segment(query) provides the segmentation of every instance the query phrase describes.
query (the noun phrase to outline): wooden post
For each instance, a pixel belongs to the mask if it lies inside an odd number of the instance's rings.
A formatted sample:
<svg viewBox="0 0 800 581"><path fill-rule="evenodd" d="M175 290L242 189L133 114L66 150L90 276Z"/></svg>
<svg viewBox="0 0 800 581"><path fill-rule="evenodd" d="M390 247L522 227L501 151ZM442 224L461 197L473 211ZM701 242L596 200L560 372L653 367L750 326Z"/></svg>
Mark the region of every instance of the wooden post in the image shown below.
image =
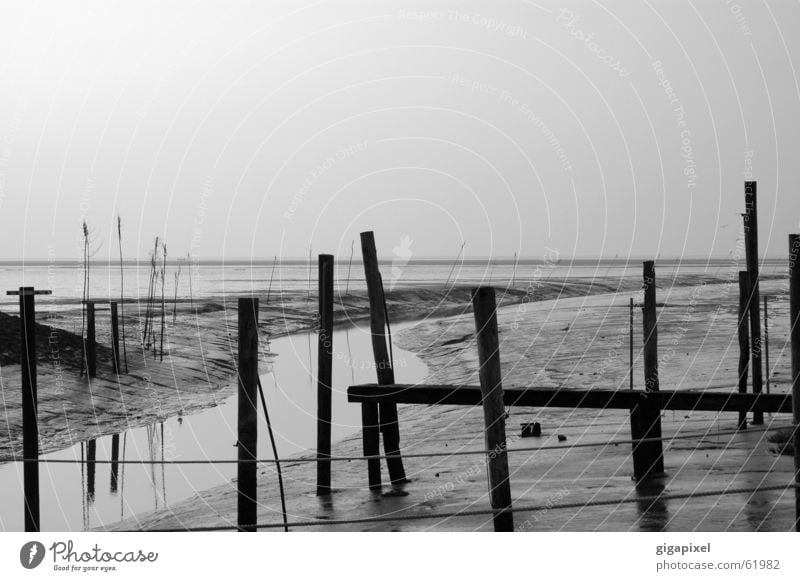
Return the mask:
<svg viewBox="0 0 800 581"><path fill-rule="evenodd" d="M87 310L87 346L86 350L87 364L87 373L89 378L96 378L96 337L95 314L95 303L90 301L86 304Z"/></svg>
<svg viewBox="0 0 800 581"><path fill-rule="evenodd" d="M369 231L360 234L366 281L370 308L371 333L374 359L376 365L378 384L382 385L395 384L395 379L392 364L387 348L385 332L386 322L384 291L379 269L376 246L373 232ZM383 435L384 447L391 484L399 484L407 482L400 452L400 442L397 406L393 403L379 403L379 426Z"/></svg>
<svg viewBox="0 0 800 581"><path fill-rule="evenodd" d="M634 319L634 300L631 296L629 306L629 381L630 389L633 390L634 384L634 368L633 361L634 341L633 337Z"/></svg>
<svg viewBox="0 0 800 581"><path fill-rule="evenodd" d="M119 328L117 302L110 302L111 312L112 343L113 359L113 363L114 373L118 375L120 374L120 361L119 338Z"/></svg>
<svg viewBox="0 0 800 581"><path fill-rule="evenodd" d="M765 389L767 394L770 394L770 370L769 347L769 339L768 308L768 297L766 294L763 298L764 306L764 339L763 343L764 349L764 363Z"/></svg>
<svg viewBox="0 0 800 581"><path fill-rule="evenodd" d="M120 441L119 434L114 434L112 437L111 464L110 481L110 493L117 493L118 489L119 461L119 447Z"/></svg>
<svg viewBox="0 0 800 581"><path fill-rule="evenodd" d="M738 371L739 375L738 388L738 393L747 393L748 376L748 372L750 356L749 337L748 314L748 303L750 294L749 285L749 273L746 271L739 271L739 297L738 324L739 360ZM739 411L738 429L747 429L747 412Z"/></svg>
<svg viewBox="0 0 800 581"><path fill-rule="evenodd" d="M334 256L324 254L319 256L319 313L318 358L317 415L317 496L331 494L331 463L328 459L331 455L332 386L333 332Z"/></svg>
<svg viewBox="0 0 800 581"><path fill-rule="evenodd" d="M380 453L380 438L379 415L378 404L372 403L362 403L361 407L362 415L362 428L363 450L364 456L378 456ZM375 458L367 460L369 489L373 490L377 490L381 489L381 468L380 459Z"/></svg>
<svg viewBox="0 0 800 581"><path fill-rule="evenodd" d="M756 181L746 181L745 186L745 205L744 224L746 259L750 286L750 297L748 306L750 315L751 358L753 393L762 393L762 379L760 315L759 274L758 239L757 192ZM753 412L753 425L763 425L763 412Z"/></svg>
<svg viewBox="0 0 800 581"><path fill-rule="evenodd" d="M792 403L794 431L793 436L794 456L796 517L795 530L800 532L800 484L800 431L798 427L800 423L800 234L793 234L789 236L790 259L790 330L792 381Z"/></svg>
<svg viewBox="0 0 800 581"><path fill-rule="evenodd" d="M493 519L495 532L513 532L513 518L505 427L505 411L503 395L495 294L493 287L481 287L472 290L472 300L476 330L479 364L479 373L484 415L486 448L489 452L488 461L491 504L494 511Z"/></svg>
<svg viewBox="0 0 800 581"><path fill-rule="evenodd" d="M38 422L37 368L34 287L19 287L19 298L21 325L21 355L23 435L23 470L24 478L25 532L40 532L39 472L38 459L39 455Z"/></svg>
<svg viewBox="0 0 800 581"><path fill-rule="evenodd" d="M643 306L644 364L645 388L642 400L631 411L631 431L633 440L646 439L655 439L648 442L633 442L634 479L639 481L661 476L664 471L660 409L653 398L647 398L647 393L659 391L656 296L656 286L654 261L645 261L643 265L643 278L644 300Z"/></svg>
<svg viewBox="0 0 800 581"><path fill-rule="evenodd" d="M258 298L239 298L238 303L238 459L237 467L238 485L238 531L256 532L257 506L257 466L255 462L257 455L257 399L258 371L258 339L257 334L258 312Z"/></svg>

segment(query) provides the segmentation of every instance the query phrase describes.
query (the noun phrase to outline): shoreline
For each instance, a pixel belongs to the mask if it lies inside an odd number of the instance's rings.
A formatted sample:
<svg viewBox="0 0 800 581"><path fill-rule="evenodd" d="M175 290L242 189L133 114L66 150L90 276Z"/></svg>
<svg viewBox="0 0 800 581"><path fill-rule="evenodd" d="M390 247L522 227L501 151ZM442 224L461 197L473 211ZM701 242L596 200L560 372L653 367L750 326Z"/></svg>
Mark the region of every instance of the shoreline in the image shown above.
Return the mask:
<svg viewBox="0 0 800 581"><path fill-rule="evenodd" d="M235 392L236 334L236 303L223 297L178 301L174 325L171 301L166 305L164 357L153 358L152 351L144 349L136 338L141 332L139 316L145 309L126 309L124 315L127 334L128 373L115 374L112 365L111 334L108 311L96 300L97 377L90 380L80 375L81 338L72 331L81 327L80 303L61 303L58 310L39 311L37 319L37 360L40 455L56 452L80 442L113 434L217 406ZM0 436L0 458L21 456L21 417L19 316L0 312L0 389L3 395L0 410L6 420ZM300 292L273 294L269 304L261 303L259 310L259 329L263 364L270 361L269 340L298 333L313 332L316 322L317 295ZM391 320L396 323L446 315L458 310L464 290L426 287L393 290L386 294ZM334 328L338 330L370 320L366 291L354 291L336 298ZM523 290L512 290L505 299L508 304L523 298Z"/></svg>

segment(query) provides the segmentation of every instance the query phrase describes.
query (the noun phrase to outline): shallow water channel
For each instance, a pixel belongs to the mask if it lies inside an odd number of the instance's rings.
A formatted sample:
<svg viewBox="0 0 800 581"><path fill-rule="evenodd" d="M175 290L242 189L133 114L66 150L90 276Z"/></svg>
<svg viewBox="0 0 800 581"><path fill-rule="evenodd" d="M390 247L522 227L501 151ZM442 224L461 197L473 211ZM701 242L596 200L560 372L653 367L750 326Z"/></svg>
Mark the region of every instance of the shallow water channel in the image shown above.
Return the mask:
<svg viewBox="0 0 800 581"><path fill-rule="evenodd" d="M43 531L85 530L109 525L125 518L166 507L191 497L197 492L224 484L230 485L236 474L236 464L121 464L115 460L236 460L237 401L235 393L217 406L191 415L171 417L161 422L88 441L48 454L43 458L84 460L88 463L60 464L43 462L40 466L41 524ZM279 454L284 459L316 446L316 392L317 336L310 332L271 340L270 350L273 355L269 364L261 363L261 379ZM334 331L332 434L334 442L360 429L360 406L346 402L346 388L351 384L376 382L369 327L358 326ZM0 465L0 530L23 530L22 463ZM422 381L426 374L426 366L414 354L395 348L394 357L397 380L406 383ZM273 458L263 414L259 404L259 425L258 458ZM396 325L393 331L401 330L406 325Z"/></svg>

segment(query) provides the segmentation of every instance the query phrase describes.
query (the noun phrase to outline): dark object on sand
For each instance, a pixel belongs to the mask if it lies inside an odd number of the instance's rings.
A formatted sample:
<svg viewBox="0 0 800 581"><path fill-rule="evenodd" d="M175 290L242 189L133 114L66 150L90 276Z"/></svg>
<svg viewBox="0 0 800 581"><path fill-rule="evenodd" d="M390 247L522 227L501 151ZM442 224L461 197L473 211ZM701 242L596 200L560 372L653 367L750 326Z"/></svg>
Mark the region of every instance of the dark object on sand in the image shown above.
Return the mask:
<svg viewBox="0 0 800 581"><path fill-rule="evenodd" d="M567 440L567 437L564 435L560 435L559 433L558 437L558 441L561 442L563 442Z"/></svg>
<svg viewBox="0 0 800 581"><path fill-rule="evenodd" d="M526 423L521 424L521 438L532 437L541 437L541 427L540 423L536 422Z"/></svg>

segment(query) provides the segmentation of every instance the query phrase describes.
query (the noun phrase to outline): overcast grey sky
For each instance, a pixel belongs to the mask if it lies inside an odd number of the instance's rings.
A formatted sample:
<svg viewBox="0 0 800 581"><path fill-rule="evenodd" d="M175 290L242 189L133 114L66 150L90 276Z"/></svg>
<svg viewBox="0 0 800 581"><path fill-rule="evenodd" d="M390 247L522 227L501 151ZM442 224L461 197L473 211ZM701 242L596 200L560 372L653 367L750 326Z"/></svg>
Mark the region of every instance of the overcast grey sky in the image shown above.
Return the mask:
<svg viewBox="0 0 800 581"><path fill-rule="evenodd" d="M57 2L4 4L0 29L0 258L77 258L83 216L93 230L99 258L116 254L116 215L122 215L126 255L144 257L156 234L166 239L171 255L237 258L306 255L308 248L347 256L359 230L374 229L383 255L407 235L415 257L455 255L465 239L467 256L543 256L552 248L564 256L727 256L740 232L746 171L759 183L761 249L785 255L786 233L800 231L800 87L798 82L800 5L796 2L704 1L438 2L434 1L291 2Z"/></svg>

